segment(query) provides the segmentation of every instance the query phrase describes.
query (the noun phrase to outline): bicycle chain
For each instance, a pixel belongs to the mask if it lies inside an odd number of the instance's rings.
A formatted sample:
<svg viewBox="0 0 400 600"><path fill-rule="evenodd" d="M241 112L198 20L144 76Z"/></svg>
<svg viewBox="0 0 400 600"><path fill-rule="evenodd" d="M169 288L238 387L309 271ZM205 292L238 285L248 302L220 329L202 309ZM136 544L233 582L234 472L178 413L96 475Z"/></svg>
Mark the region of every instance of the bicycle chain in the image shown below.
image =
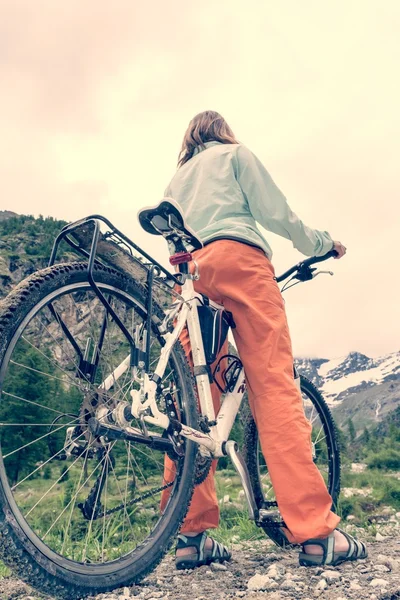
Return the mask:
<svg viewBox="0 0 400 600"><path fill-rule="evenodd" d="M141 501L146 499L151 496L161 492L170 487L174 484L174 481L161 487L150 490L144 494L128 502L129 503L119 505L107 511L98 515L103 517L108 516L135 504Z"/></svg>
<svg viewBox="0 0 400 600"><path fill-rule="evenodd" d="M126 508L142 501L155 494L159 493L172 486L175 482L171 482L167 484L158 488L155 488L136 498L130 501L126 504L122 504L117 506L112 509L110 509L104 513L99 514L98 516L108 516ZM272 501L267 503L268 507L273 506L277 506L277 501ZM280 524L276 523L277 526L280 526ZM269 525L273 525L270 522Z"/></svg>

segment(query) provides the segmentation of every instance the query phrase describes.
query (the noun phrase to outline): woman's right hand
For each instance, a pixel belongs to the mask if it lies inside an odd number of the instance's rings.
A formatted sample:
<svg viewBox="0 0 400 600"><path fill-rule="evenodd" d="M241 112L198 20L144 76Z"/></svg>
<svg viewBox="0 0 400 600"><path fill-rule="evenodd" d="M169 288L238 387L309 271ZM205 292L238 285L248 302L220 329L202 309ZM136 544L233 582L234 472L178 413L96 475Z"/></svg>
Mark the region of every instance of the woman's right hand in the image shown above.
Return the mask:
<svg viewBox="0 0 400 600"><path fill-rule="evenodd" d="M333 258L338 259L339 259L343 257L346 253L347 249L346 248L342 243L338 241L334 241L332 250L333 249L339 254Z"/></svg>

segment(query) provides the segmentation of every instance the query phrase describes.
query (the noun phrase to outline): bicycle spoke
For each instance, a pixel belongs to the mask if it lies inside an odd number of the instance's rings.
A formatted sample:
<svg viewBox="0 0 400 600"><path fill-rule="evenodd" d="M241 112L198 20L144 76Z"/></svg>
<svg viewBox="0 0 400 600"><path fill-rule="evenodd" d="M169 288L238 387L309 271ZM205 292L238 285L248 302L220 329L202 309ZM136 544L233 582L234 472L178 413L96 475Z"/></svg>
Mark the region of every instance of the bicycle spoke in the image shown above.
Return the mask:
<svg viewBox="0 0 400 600"><path fill-rule="evenodd" d="M78 493L79 495L81 481L85 470L88 458L88 447L85 453L84 463L80 475L79 480L75 489L74 490L74 495L71 499L70 504L76 500ZM67 536L71 522L74 506L72 503L72 507L70 512L67 526L66 530L64 534L63 544L61 550L61 555L64 551L65 543L67 539ZM68 504L65 508L67 510L68 508ZM76 492L76 487L79 490ZM89 441L92 442L92 440ZM89 446L90 448L90 443ZM46 534L47 535L48 531Z"/></svg>
<svg viewBox="0 0 400 600"><path fill-rule="evenodd" d="M101 558L103 562L104 556L105 534L106 532L106 522L107 502L107 498L108 476L108 467L106 470L106 478L104 492L104 501L103 522L102 539Z"/></svg>
<svg viewBox="0 0 400 600"><path fill-rule="evenodd" d="M13 491L20 485L34 474L41 469L52 460L59 454L65 450L68 446L68 444L66 444L66 445L55 453L48 459L34 470L17 483L16 484L12 486L12 491ZM83 437L84 433L83 433L78 436L78 437L73 440L76 441L82 437Z"/></svg>
<svg viewBox="0 0 400 600"><path fill-rule="evenodd" d="M118 481L112 462L110 462L111 469L114 475L115 480L120 498L122 502L122 504L124 499L118 482ZM129 523L132 531L134 534L134 532L130 518L126 508L126 503L124 506L124 512L128 518Z"/></svg>
<svg viewBox="0 0 400 600"><path fill-rule="evenodd" d="M50 411L62 416L68 416L68 414L47 406L38 403L24 398L8 392L2 391L1 394L27 403Z"/></svg>
<svg viewBox="0 0 400 600"><path fill-rule="evenodd" d="M3 460L14 454L46 438L50 435L52 435L64 427L64 424L56 429L53 430L36 439L31 441L17 449L14 450L3 456Z"/></svg>
<svg viewBox="0 0 400 600"><path fill-rule="evenodd" d="M82 466L80 477L77 485L78 489L76 492L74 489L74 495L50 527L43 536L44 540L57 523L63 514L67 511L69 507L76 499L78 495L81 490L100 466L102 461L100 461L85 480L81 486L80 484L84 471L86 463L87 452L86 455L83 467ZM71 519L74 505L73 503L72 507L69 522ZM88 449L91 447L89 445Z"/></svg>
<svg viewBox="0 0 400 600"><path fill-rule="evenodd" d="M85 540L85 544L82 555L82 562L86 562L86 556L88 543L91 535L92 528L95 511L93 508L91 518L89 524L88 531ZM101 475L101 481L102 481L106 467L108 470L108 462L109 454L112 448L115 444L115 441L114 444L110 445L106 452L105 459ZM96 508L97 504L101 488L100 484L96 494L94 505Z"/></svg>
<svg viewBox="0 0 400 600"><path fill-rule="evenodd" d="M71 464L64 473L61 474L58 478L46 492L42 496L26 514L25 517L26 519L29 515L40 503L50 492L57 484L64 475L65 477L65 473L69 472L70 470L76 463L81 457L79 455Z"/></svg>
<svg viewBox="0 0 400 600"><path fill-rule="evenodd" d="M39 370L17 362L10 360L10 364L12 364L30 371L35 372L48 378L60 381L64 383L66 381L61 378ZM74 382L71 381L70 384L73 385L79 389L80 389L80 386Z"/></svg>

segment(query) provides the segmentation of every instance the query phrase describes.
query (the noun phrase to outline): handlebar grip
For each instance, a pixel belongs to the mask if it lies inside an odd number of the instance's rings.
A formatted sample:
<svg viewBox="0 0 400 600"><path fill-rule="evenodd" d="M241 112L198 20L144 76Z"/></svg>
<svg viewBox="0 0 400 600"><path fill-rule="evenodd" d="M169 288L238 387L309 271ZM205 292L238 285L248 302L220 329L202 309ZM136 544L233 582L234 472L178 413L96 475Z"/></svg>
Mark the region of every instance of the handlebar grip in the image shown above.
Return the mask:
<svg viewBox="0 0 400 600"><path fill-rule="evenodd" d="M309 267L314 264L324 261L330 258L338 256L338 252L333 249L321 257L311 257L294 266L280 276L276 277L276 281L279 283L285 280L291 275L297 271L298 273L302 269Z"/></svg>
<svg viewBox="0 0 400 600"><path fill-rule="evenodd" d="M329 259L330 258L338 256L338 252L336 250L332 249L332 250L325 254L325 255L318 257L312 257L303 261L302 262L303 265L309 266Z"/></svg>

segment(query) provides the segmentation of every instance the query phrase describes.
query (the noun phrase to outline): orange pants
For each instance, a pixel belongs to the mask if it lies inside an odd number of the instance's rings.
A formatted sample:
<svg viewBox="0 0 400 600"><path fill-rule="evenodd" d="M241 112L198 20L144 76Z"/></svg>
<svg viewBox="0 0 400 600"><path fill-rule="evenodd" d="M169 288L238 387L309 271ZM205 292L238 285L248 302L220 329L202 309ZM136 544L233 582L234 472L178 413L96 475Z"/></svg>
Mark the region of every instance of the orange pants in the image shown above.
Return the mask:
<svg viewBox="0 0 400 600"><path fill-rule="evenodd" d="M305 417L301 397L293 377L293 358L290 338L283 300L276 281L273 266L262 250L236 241L218 240L193 253L200 269L200 280L194 283L196 290L222 305L232 313L236 326L233 333L238 352L244 367L250 407L257 426L260 441L281 515L287 526L289 541L299 543L311 538L328 536L336 527L340 519L331 510L332 501L322 477L312 458L311 445L311 426ZM213 468L204 483L195 488L189 511L180 531L197 533L219 525L219 510L214 483L215 461ZM164 476L167 481L173 480L174 463L166 456ZM215 409L219 409L220 393L214 383L212 389ZM183 332L182 341L188 357L190 351L187 333ZM161 500L161 511L165 505L169 495L166 489Z"/></svg>

